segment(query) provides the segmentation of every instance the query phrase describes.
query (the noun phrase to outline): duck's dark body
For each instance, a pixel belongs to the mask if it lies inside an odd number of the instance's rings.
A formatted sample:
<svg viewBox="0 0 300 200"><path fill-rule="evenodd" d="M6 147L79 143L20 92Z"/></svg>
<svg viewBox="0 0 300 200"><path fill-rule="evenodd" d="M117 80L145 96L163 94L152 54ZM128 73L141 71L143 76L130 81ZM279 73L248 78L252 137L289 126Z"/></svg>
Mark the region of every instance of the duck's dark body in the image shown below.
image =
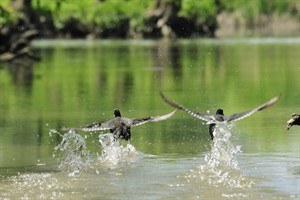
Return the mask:
<svg viewBox="0 0 300 200"><path fill-rule="evenodd" d="M217 122L218 121L220 122L224 121L224 114L222 109L218 109L216 112L215 118ZM214 134L213 136L214 129L216 124L214 123L210 123L209 126L209 133L211 137L212 141L214 138Z"/></svg>
<svg viewBox="0 0 300 200"><path fill-rule="evenodd" d="M212 141L214 139L214 135L213 134L216 123L221 122L231 122L240 120L249 116L253 114L258 111L260 111L271 106L277 102L280 96L275 97L264 104L263 104L256 108L249 111L244 112L235 114L228 116L224 116L224 113L222 109L217 110L215 115L208 115L195 111L190 110L181 105L178 104L164 96L164 94L160 93L161 96L165 102L174 107L178 109L180 109L190 114L195 117L208 122L209 126L209 133L211 137Z"/></svg>
<svg viewBox="0 0 300 200"><path fill-rule="evenodd" d="M122 123L121 126L118 126L112 129L110 129L110 131L114 136L117 140L117 138L128 140L127 141L131 139L131 128L125 124Z"/></svg>
<svg viewBox="0 0 300 200"><path fill-rule="evenodd" d="M120 112L117 108L114 111L115 118L112 119L101 123L95 123L85 126L78 128L65 128L62 130L69 130L71 129L76 130L89 131L110 130L110 132L114 135L115 139L119 139L130 140L131 138L131 127L140 125L149 122L153 121L154 122L165 120L171 117L176 111L176 110L168 114L161 116L154 117L136 118L132 119L130 118L126 118L122 117Z"/></svg>

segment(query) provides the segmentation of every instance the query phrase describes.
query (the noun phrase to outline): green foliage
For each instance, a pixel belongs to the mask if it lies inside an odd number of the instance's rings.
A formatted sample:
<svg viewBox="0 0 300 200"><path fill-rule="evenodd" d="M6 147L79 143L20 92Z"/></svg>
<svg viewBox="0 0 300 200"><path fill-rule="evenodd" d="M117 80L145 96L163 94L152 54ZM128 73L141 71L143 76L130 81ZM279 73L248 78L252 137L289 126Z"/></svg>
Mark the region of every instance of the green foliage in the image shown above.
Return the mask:
<svg viewBox="0 0 300 200"><path fill-rule="evenodd" d="M80 23L92 29L96 27L101 28L112 29L116 28L122 29L125 22L131 29L140 30L145 26L144 20L148 9L155 5L156 1L136 0L32 0L32 6L39 14L43 13L52 17L56 27L61 29L70 19L74 19ZM241 17L250 25L255 21L255 17L259 15L285 14L294 16L300 18L300 1L296 0L161 0L167 2L181 2L181 9L179 13L182 16L193 21L196 26L202 26L202 24L210 25L215 23L217 14L221 11L234 12L238 12ZM0 25L2 25L13 21L17 15L9 5L12 0L1 0L0 11Z"/></svg>
<svg viewBox="0 0 300 200"><path fill-rule="evenodd" d="M275 12L280 13L289 13L293 7L298 7L300 6L297 0L234 0L230 1L226 0L221 0L221 2L225 9L230 10L240 10L243 12L252 12L258 14L270 14Z"/></svg>
<svg viewBox="0 0 300 200"><path fill-rule="evenodd" d="M90 13L90 9L88 9L93 7L92 3L94 2L90 0L87 0L83 1L77 0L75 4L74 1L70 0L58 0L48 1L32 0L32 4L33 8L39 11L50 11L53 15L54 20L55 24L58 28L61 28L65 22L72 18L77 19L81 22L86 23L88 22L86 18L87 14Z"/></svg>
<svg viewBox="0 0 300 200"><path fill-rule="evenodd" d="M217 7L214 1L210 0L182 0L182 8L180 12L181 15L185 17L196 21L196 25L199 25L204 23L215 17L217 14Z"/></svg>
<svg viewBox="0 0 300 200"><path fill-rule="evenodd" d="M125 19L132 19L133 21L137 21L143 16L145 11L152 3L151 1L131 0L123 1L109 0L105 1L85 0L84 1L78 0L74 4L74 0L68 0L58 1L60 0L47 1L33 0L33 6L37 9L46 8L52 12L53 14L56 25L59 28L67 21L71 18L79 20L81 22L90 26L99 25L97 26L108 28L113 28Z"/></svg>
<svg viewBox="0 0 300 200"><path fill-rule="evenodd" d="M248 23L253 23L255 16L261 15L284 14L291 15L296 17L300 17L300 2L297 0L234 0L230 1L226 0L221 0L223 6L225 11L236 12L240 12L244 18L245 18Z"/></svg>
<svg viewBox="0 0 300 200"><path fill-rule="evenodd" d="M16 13L14 13L12 9L9 5L8 0L3 0L3 5L0 5L0 26L14 22L16 18Z"/></svg>
<svg viewBox="0 0 300 200"><path fill-rule="evenodd" d="M131 0L129 1L105 1L98 5L93 7L94 8L90 11L92 12L87 15L87 20L98 26L106 28L112 28L117 27L125 20L130 20L132 25L136 25L140 24L145 12L149 5L149 1Z"/></svg>

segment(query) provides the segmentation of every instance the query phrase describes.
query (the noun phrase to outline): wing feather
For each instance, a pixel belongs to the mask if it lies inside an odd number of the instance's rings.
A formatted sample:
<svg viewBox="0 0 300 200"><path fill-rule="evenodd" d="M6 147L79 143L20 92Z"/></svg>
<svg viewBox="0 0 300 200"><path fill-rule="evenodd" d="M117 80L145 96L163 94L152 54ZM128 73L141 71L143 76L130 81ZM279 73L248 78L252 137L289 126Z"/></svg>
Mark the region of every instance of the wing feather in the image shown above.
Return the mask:
<svg viewBox="0 0 300 200"><path fill-rule="evenodd" d="M109 120L105 122L99 123L95 123L88 125L80 127L74 128L62 128L63 131L67 131L72 129L73 130L77 130L89 132L94 131L107 130L112 129L116 126L114 125L117 121L117 118L116 118Z"/></svg>
<svg viewBox="0 0 300 200"><path fill-rule="evenodd" d="M165 115L153 117L149 117L139 118L132 119L132 126L136 126L141 125L148 122L156 122L160 121L165 120L173 116L177 110L174 110L174 111Z"/></svg>
<svg viewBox="0 0 300 200"><path fill-rule="evenodd" d="M226 121L229 122L237 121L245 118L248 117L257 112L265 109L275 104L279 99L281 95L277 96L273 98L267 102L261 105L256 108L252 109L252 110L240 113L234 114L230 116L226 117Z"/></svg>
<svg viewBox="0 0 300 200"><path fill-rule="evenodd" d="M195 117L208 122L214 121L214 118L212 116L208 115L195 111L190 110L181 105L180 105L176 103L170 99L168 99L161 91L160 94L163 100L170 105L176 108L184 111Z"/></svg>

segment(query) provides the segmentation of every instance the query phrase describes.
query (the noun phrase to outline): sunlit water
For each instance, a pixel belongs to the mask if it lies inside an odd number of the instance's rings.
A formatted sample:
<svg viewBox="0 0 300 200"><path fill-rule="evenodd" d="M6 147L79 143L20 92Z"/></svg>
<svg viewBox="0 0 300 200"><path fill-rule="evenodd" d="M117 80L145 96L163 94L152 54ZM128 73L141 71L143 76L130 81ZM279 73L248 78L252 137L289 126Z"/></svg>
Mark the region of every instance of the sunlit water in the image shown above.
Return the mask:
<svg viewBox="0 0 300 200"><path fill-rule="evenodd" d="M121 41L75 42L68 46L68 42L41 41L37 48L43 57L42 62L23 68L0 67L1 108L0 123L0 199L173 199L274 199L295 200L300 198L300 166L299 127L293 127L288 133L284 129L285 121L299 109L300 89L299 73L300 59L299 39L288 39L223 40L183 41ZM141 117L161 115L173 110L161 100L158 94L162 90L168 96L189 108L201 111L209 109L224 108L227 115L253 108L281 92L283 96L278 103L268 110L260 112L234 125L219 124L215 132L215 141L211 142L206 125L185 113L178 111L175 116L165 121L132 128L132 141L115 141L109 132L85 133L77 131L61 132L59 128L63 126L74 127L110 119L114 108L119 107L125 117Z"/></svg>

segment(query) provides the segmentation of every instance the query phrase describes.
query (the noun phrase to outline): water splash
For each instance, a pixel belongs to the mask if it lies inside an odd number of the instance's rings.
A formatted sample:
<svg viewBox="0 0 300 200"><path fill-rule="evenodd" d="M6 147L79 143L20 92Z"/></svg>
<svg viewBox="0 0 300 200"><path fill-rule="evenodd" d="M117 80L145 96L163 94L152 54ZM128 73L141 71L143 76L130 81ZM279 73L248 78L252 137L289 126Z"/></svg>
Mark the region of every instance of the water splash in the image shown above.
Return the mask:
<svg viewBox="0 0 300 200"><path fill-rule="evenodd" d="M231 134L232 124L222 123L217 123L213 133L214 135L214 140L211 145L211 151L206 154L204 159L205 163L197 166L188 173L184 178L189 182L199 183L201 188L204 184L207 188L207 185L217 188L230 189L242 189L251 188L254 183L250 179L245 176L239 168L237 158L236 159L237 154L241 152L241 146L237 146L233 144L230 140ZM225 194L228 195L235 195L239 193L235 193L233 194Z"/></svg>
<svg viewBox="0 0 300 200"><path fill-rule="evenodd" d="M219 123L218 125L217 123L213 133L214 135L214 139L212 143L211 150L210 152L205 155L206 166L210 168L216 168L220 167L228 169L234 169L238 170L239 169L238 164L238 162L236 158L236 155L241 152L241 146L235 146L230 140L231 134L231 130L233 126L232 124L223 123Z"/></svg>
<svg viewBox="0 0 300 200"><path fill-rule="evenodd" d="M83 171L96 171L97 174L99 174L99 169L104 168L118 168L135 161L139 158L139 153L134 146L129 143L123 146L121 141L115 139L111 133L99 135L99 141L102 148L101 154L96 153L96 157L90 155L90 151L88 149L84 138L73 130L71 130L64 134L60 134L57 130L52 130L48 133L51 137L54 133L58 135L63 139L54 149L53 158L57 158L60 163L59 168L64 171L67 171L71 177L72 176L80 173Z"/></svg>
<svg viewBox="0 0 300 200"><path fill-rule="evenodd" d="M99 137L99 141L102 147L102 153L99 159L101 162L109 167L113 167L119 164L124 164L133 162L137 160L139 155L138 151L136 151L135 147L129 143L128 142L125 146L121 145L119 140L115 140L113 134L109 133L107 134L100 134Z"/></svg>
<svg viewBox="0 0 300 200"><path fill-rule="evenodd" d="M62 139L61 143L54 148L53 157L57 157L60 162L59 168L65 171L69 171L69 175L74 175L80 173L82 170L90 168L90 164L91 160L89 158L89 150L87 150L86 143L83 137L78 134L76 134L74 130L70 130L70 131L62 135L57 131L52 129L49 133L50 137L53 134L58 134Z"/></svg>

